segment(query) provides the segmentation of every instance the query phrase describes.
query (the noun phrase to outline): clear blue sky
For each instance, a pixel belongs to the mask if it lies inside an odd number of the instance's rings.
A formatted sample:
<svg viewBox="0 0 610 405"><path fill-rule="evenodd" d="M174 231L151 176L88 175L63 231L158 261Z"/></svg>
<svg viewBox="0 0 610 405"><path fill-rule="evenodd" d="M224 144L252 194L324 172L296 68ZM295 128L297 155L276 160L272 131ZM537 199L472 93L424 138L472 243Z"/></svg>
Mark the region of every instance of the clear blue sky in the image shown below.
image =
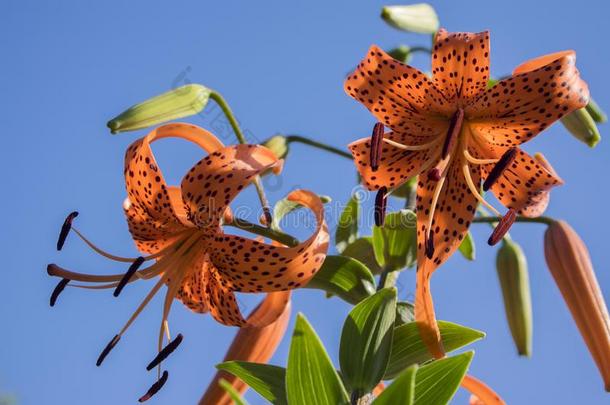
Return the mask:
<svg viewBox="0 0 610 405"><path fill-rule="evenodd" d="M147 389L154 377L143 368L154 354L162 300L155 300L100 368L94 367L97 355L147 291L148 285L130 286L118 301L108 293L68 289L54 309L48 307L48 297L57 280L46 276L45 265L54 261L82 271L115 272L125 269L95 256L73 237L60 255L54 247L59 227L68 211L80 209L79 227L106 248L120 254L135 255L120 206L124 196L122 165L124 149L143 132L110 136L104 123L130 104L166 90L185 78L219 89L229 101L245 127L260 140L276 132L305 134L340 147L369 133L374 118L342 92L342 79L372 43L388 48L400 43L427 44L428 37L404 34L388 27L377 17L383 2L321 1L298 2L106 1L101 2L4 0L0 14L2 134L0 166L3 174L2 227L3 284L0 307L3 330L0 347L0 392L15 394L21 404L91 404L130 403ZM517 358L506 324L494 265L495 251L484 243L489 231L483 224L473 230L478 243L477 261L473 266L456 256L438 271L432 283L439 317L486 331L488 338L476 344L472 372L489 383L511 404L602 404L609 400L596 369L544 264L542 249L542 226L516 225L512 234L524 247L529 259L535 323L533 359ZM608 90L609 49L601 31L610 10L604 1L505 1L493 4L482 1L434 2L444 27L456 31L491 30L492 74L502 75L527 58L568 48L577 50L579 67L598 102L610 109ZM606 297L610 297L609 251L607 244L608 157L610 145L605 138L594 151L573 139L557 124L526 147L529 152L543 151L567 184L554 192L548 213L568 220L588 244ZM151 403L194 403L204 390L235 331L175 305L171 317L172 330L186 335L183 345L167 362L171 375L168 384ZM281 189L268 193L274 201L298 185L343 202L353 187L354 171L351 162L296 145L281 178ZM349 307L336 299L326 300L320 292L298 291L293 308L306 314L336 360L341 325ZM167 141L156 149L168 177L175 182L199 158L195 149ZM415 289L412 271L400 277L401 297L407 297ZM284 340L273 361L285 365L289 339ZM210 128L213 114L191 120ZM413 63L426 70L429 60L420 56ZM467 395L460 392L455 403L465 403ZM256 204L253 192L241 200ZM256 405L261 400L252 392L248 397Z"/></svg>

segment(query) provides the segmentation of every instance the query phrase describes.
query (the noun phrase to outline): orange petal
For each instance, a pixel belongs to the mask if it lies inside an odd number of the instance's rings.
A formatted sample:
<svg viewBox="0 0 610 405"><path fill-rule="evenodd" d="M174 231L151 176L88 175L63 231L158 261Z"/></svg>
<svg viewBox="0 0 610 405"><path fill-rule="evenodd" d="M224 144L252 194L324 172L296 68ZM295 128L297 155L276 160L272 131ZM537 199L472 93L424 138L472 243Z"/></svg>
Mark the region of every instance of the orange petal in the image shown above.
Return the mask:
<svg viewBox="0 0 610 405"><path fill-rule="evenodd" d="M466 113L469 118L472 131L482 137L492 146L504 148L520 144L527 141L564 116L587 105L589 98L588 86L580 77L575 65L576 57L573 52L569 51L543 57L527 63L516 70L513 76L501 81L481 95L478 99L466 108Z"/></svg>
<svg viewBox="0 0 610 405"><path fill-rule="evenodd" d="M209 152L222 147L222 143L210 133L194 125L177 123L160 126L146 136L133 143L127 150L125 158L125 178L128 197L124 203L124 207L130 232L140 250L147 253L155 253L173 240L173 235L184 229L184 224L178 216L179 212L175 209L177 205L172 200L169 189L159 168L150 147L150 143L163 138L174 137L189 140Z"/></svg>
<svg viewBox="0 0 610 405"><path fill-rule="evenodd" d="M241 328L238 332L225 356L224 361L239 360L266 364L273 355L285 333L290 317L290 291L282 292L269 293L265 299L253 312L248 318L248 326ZM218 386L218 382L222 378L230 382L235 389L242 394L248 387L244 382L231 374L223 371L218 371L200 401L199 405L231 405L232 401L224 389Z"/></svg>
<svg viewBox="0 0 610 405"><path fill-rule="evenodd" d="M364 185L371 190L376 190L383 186L391 189L397 187L409 179L419 174L425 164L430 158L433 151L429 149L418 151L407 151L387 143L383 144L381 156L377 171L372 171L370 164L370 138L363 138L352 143L348 146L354 158L354 162L363 180ZM404 144L409 141L409 137L405 135L401 135L394 133L386 133L383 138Z"/></svg>
<svg viewBox="0 0 610 405"><path fill-rule="evenodd" d="M271 168L278 166L280 162L272 151L262 146L254 145L234 145L217 150L197 163L187 174L183 179L181 185L182 195L189 219L199 227L217 227L227 207L239 192L253 181L254 177Z"/></svg>
<svg viewBox="0 0 610 405"><path fill-rule="evenodd" d="M438 136L443 132L437 119L428 115L450 115L449 105L430 79L421 71L397 61L376 46L371 46L368 53L355 70L345 81L344 86L346 93L366 106L380 122L397 132L403 133L418 137Z"/></svg>
<svg viewBox="0 0 610 405"><path fill-rule="evenodd" d="M235 291L249 292L272 291L286 290L300 287L307 283L320 268L325 258L329 242L328 228L324 219L323 205L318 196L308 191L302 190L296 190L289 194L287 199L299 203L313 211L316 217L317 227L310 238L294 247L274 246L239 236L231 235L220 235L210 242L210 259L218 269L226 285Z"/></svg>
<svg viewBox="0 0 610 405"><path fill-rule="evenodd" d="M541 216L548 206L550 199L550 191L544 191L535 196L530 197L532 203L522 208L519 212L520 215L531 218ZM563 184L563 180L559 177L554 169L551 165L541 153L536 153L533 158L555 178L561 183L558 184Z"/></svg>
<svg viewBox="0 0 610 405"><path fill-rule="evenodd" d="M446 98L452 100L470 100L477 96L486 89L489 78L489 32L473 33L450 33L441 28L436 35L432 58L432 71L434 82L443 93Z"/></svg>
<svg viewBox="0 0 610 405"><path fill-rule="evenodd" d="M499 395L494 392L491 388L481 381L469 375L465 375L461 383L462 387L466 389L472 393L475 399L475 402L471 396L470 405L504 405L506 404Z"/></svg>
<svg viewBox="0 0 610 405"><path fill-rule="evenodd" d="M214 319L223 324L229 326L244 326L246 322L243 318L235 297L235 294L230 290L219 280L220 276L211 264L207 264L208 270L207 283L205 286L205 297L210 313Z"/></svg>

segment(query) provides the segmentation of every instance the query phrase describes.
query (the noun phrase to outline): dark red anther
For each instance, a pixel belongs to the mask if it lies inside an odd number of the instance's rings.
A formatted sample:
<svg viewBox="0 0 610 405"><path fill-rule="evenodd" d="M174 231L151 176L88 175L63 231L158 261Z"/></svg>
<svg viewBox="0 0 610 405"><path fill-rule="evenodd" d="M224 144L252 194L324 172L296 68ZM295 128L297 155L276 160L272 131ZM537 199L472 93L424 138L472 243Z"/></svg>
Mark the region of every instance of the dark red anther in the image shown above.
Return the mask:
<svg viewBox="0 0 610 405"><path fill-rule="evenodd" d="M119 341L120 339L120 335L115 335L112 339L107 345L101 353L96 362L96 366L100 367L105 358L109 353L116 345Z"/></svg>
<svg viewBox="0 0 610 405"><path fill-rule="evenodd" d="M507 167L512 163L515 158L517 153L517 149L513 147L509 149L505 152L494 166L485 180L483 184L483 190L488 191L498 179L502 174Z"/></svg>
<svg viewBox="0 0 610 405"><path fill-rule="evenodd" d="M452 117L445 141L443 145L442 154L442 159L446 158L453 147L460 133L464 119L464 110L461 108L459 108Z"/></svg>
<svg viewBox="0 0 610 405"><path fill-rule="evenodd" d="M153 396L163 387L166 382L168 378L168 372L169 371L165 370L162 375L160 379L153 384L146 393L146 394L139 398L140 403L144 402L148 400Z"/></svg>
<svg viewBox="0 0 610 405"><path fill-rule="evenodd" d="M57 285L53 291L50 298L50 306L52 307L55 305L56 301L60 294L68 284L70 280L66 278L63 278Z"/></svg>
<svg viewBox="0 0 610 405"><path fill-rule="evenodd" d="M77 217L80 214L76 211L73 211L67 216L63 224L58 238L57 245L57 249L59 252L62 248L69 233L71 229L73 219Z"/></svg>
<svg viewBox="0 0 610 405"><path fill-rule="evenodd" d="M151 370L159 364L164 360L179 346L183 339L183 334L178 334L174 340L173 340L160 351L154 359L150 362L146 368L149 372Z"/></svg>
<svg viewBox="0 0 610 405"><path fill-rule="evenodd" d="M511 208L500 220L497 225L494 229L488 240L488 245L492 246L498 243L506 234L512 225L516 221L517 214L516 210Z"/></svg>
<svg viewBox="0 0 610 405"><path fill-rule="evenodd" d="M386 209L387 201L387 187L381 187L378 191L375 198L374 220L376 226L383 226L385 218Z"/></svg>
<svg viewBox="0 0 610 405"><path fill-rule="evenodd" d="M384 133L384 125L381 123L376 123L374 126L371 138L370 157L370 165L373 172L377 171L379 165L379 161L382 153L382 148Z"/></svg>
<svg viewBox="0 0 610 405"><path fill-rule="evenodd" d="M425 243L425 253L427 258L431 260L434 255L434 232L430 231L429 235L426 240Z"/></svg>
<svg viewBox="0 0 610 405"><path fill-rule="evenodd" d="M430 169L427 174L427 176L429 180L437 182L438 181L441 179L441 173L440 169L435 167L435 168Z"/></svg>
<svg viewBox="0 0 610 405"><path fill-rule="evenodd" d="M123 276L119 283L116 287L113 293L114 297L118 297L121 292L135 273L144 262L144 257L138 257L130 266L126 273Z"/></svg>

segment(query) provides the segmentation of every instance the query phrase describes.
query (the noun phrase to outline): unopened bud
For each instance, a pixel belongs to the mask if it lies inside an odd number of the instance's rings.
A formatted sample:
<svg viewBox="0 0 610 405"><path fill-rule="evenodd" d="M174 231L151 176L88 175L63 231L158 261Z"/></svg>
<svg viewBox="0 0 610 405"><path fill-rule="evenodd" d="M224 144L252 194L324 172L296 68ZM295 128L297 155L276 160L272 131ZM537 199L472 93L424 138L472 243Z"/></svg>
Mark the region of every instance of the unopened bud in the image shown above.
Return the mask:
<svg viewBox="0 0 610 405"><path fill-rule="evenodd" d="M135 105L131 107L119 115L108 122L107 125L113 134L120 132L130 131L145 128L163 123L168 121L193 115L198 113L204 109L209 100L211 90L199 84L190 84L179 87Z"/></svg>
<svg viewBox="0 0 610 405"><path fill-rule="evenodd" d="M410 47L409 47L405 45L401 45L397 47L392 49L387 53L391 56L391 57L403 63L407 64L410 62L412 55L410 51Z"/></svg>
<svg viewBox="0 0 610 405"><path fill-rule="evenodd" d="M605 123L607 120L607 116L606 114L595 101L591 98L590 97L589 102L585 108L595 122L600 123Z"/></svg>
<svg viewBox="0 0 610 405"><path fill-rule="evenodd" d="M591 148L595 147L600 140L601 137L594 120L588 111L586 107L584 108L578 109L560 119L565 128L577 139L587 144Z"/></svg>
<svg viewBox="0 0 610 405"><path fill-rule="evenodd" d="M275 135L263 142L262 145L271 150L275 154L278 159L282 159L286 157L289 152L289 145L285 136L281 135Z"/></svg>
<svg viewBox="0 0 610 405"><path fill-rule="evenodd" d="M555 221L547 228L544 240L544 248L546 261L552 275L602 376L606 391L610 391L610 319L606 305L594 272L587 247L574 230L565 221Z"/></svg>
<svg viewBox="0 0 610 405"><path fill-rule="evenodd" d="M520 246L516 243L508 239L504 239L496 257L496 266L503 297L506 316L513 340L517 348L519 355L530 356L532 348L532 312L528 270L525 256Z"/></svg>
<svg viewBox="0 0 610 405"><path fill-rule="evenodd" d="M401 6L386 6L382 8L381 17L390 25L400 30L411 32L426 34L434 34L439 28L439 19L433 7L426 3Z"/></svg>

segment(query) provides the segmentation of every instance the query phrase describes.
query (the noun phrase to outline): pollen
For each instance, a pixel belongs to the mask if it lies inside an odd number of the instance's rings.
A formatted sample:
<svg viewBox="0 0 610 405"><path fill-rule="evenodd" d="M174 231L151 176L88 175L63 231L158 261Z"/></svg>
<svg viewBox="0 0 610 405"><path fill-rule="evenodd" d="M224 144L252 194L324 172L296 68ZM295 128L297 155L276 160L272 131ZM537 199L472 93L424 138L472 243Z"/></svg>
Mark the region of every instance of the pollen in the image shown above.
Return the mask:
<svg viewBox="0 0 610 405"><path fill-rule="evenodd" d="M371 138L370 159L370 165L373 172L377 171L382 152L382 148L384 135L384 125L378 122L374 125L372 134Z"/></svg>
<svg viewBox="0 0 610 405"><path fill-rule="evenodd" d="M375 225L379 227L383 226L385 218L386 209L387 203L387 187L381 187L378 191L375 198L375 208L374 215Z"/></svg>
<svg viewBox="0 0 610 405"><path fill-rule="evenodd" d="M492 169L488 176L485 180L483 184L483 190L487 192L500 177L503 173L514 160L516 156L517 152L517 148L511 148L506 151Z"/></svg>

